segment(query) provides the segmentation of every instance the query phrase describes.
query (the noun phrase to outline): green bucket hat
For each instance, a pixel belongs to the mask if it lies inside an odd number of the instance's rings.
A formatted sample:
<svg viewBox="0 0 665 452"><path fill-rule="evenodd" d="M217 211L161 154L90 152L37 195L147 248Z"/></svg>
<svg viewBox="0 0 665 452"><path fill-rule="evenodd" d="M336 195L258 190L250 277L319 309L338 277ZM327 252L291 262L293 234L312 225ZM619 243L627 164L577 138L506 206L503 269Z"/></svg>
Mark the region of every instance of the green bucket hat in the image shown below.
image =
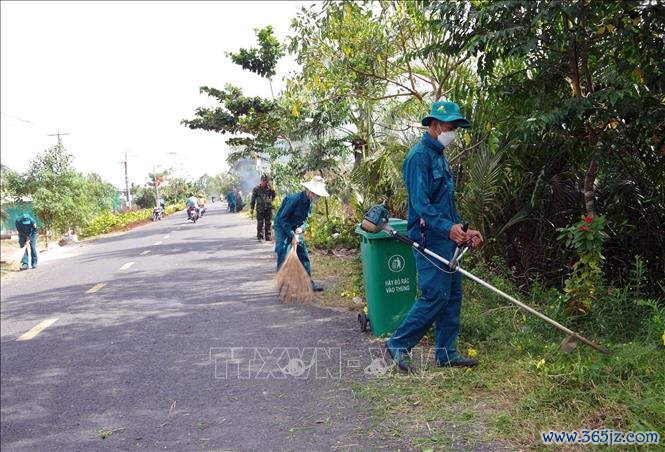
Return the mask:
<svg viewBox="0 0 665 452"><path fill-rule="evenodd" d="M470 128L471 125L469 121L462 116L458 104L448 101L439 101L432 104L431 111L429 115L422 119L422 126L429 126L432 119L435 119L444 122L454 123L459 127L466 128Z"/></svg>

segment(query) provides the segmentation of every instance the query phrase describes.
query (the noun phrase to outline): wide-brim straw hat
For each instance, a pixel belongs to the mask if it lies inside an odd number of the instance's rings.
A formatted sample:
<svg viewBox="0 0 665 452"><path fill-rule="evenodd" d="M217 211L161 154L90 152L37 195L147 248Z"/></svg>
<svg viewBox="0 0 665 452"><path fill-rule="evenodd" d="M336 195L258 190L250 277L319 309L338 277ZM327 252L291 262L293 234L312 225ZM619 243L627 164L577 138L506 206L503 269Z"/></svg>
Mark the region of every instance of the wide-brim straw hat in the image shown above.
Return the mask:
<svg viewBox="0 0 665 452"><path fill-rule="evenodd" d="M328 197L329 195L326 189L325 184L325 180L320 176L314 176L310 181L302 183L303 186L315 194L322 197Z"/></svg>

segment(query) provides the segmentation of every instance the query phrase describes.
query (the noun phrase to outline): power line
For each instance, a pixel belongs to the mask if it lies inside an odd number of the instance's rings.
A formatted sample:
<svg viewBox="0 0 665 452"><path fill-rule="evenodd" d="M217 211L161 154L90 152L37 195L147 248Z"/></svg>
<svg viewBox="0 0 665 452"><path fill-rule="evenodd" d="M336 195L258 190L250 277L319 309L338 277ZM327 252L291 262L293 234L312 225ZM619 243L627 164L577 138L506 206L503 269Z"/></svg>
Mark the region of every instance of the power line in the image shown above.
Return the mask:
<svg viewBox="0 0 665 452"><path fill-rule="evenodd" d="M13 119L20 121L36 126L32 121L26 120L10 114L8 114L4 112L0 112L1 114Z"/></svg>

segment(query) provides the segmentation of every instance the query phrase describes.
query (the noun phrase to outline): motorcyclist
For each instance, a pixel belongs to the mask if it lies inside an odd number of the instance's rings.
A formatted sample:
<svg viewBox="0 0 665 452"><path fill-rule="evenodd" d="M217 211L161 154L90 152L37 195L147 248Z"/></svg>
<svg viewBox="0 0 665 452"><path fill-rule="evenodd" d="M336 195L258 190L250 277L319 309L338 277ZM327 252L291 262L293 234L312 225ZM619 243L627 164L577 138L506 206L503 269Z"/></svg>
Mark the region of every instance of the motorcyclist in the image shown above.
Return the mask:
<svg viewBox="0 0 665 452"><path fill-rule="evenodd" d="M189 219L191 217L191 213L192 211L196 211L198 216L199 214L198 201L197 197L192 194L190 194L186 202L187 208L187 215Z"/></svg>
<svg viewBox="0 0 665 452"><path fill-rule="evenodd" d="M156 207L153 209L152 220L152 221L161 220L163 216L163 211L162 207Z"/></svg>
<svg viewBox="0 0 665 452"><path fill-rule="evenodd" d="M202 215L208 210L205 206L207 200L204 194L199 192L198 197L197 204L200 212L200 216L204 216Z"/></svg>

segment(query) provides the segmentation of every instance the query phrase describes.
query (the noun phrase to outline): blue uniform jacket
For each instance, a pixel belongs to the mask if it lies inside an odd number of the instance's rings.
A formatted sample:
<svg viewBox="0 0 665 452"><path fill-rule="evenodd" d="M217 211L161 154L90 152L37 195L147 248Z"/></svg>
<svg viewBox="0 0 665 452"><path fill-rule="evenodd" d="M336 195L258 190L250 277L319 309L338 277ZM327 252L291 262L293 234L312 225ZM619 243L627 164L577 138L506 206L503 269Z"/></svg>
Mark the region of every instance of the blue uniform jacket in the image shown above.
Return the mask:
<svg viewBox="0 0 665 452"><path fill-rule="evenodd" d="M449 234L453 224L461 223L461 219L456 209L454 199L454 179L447 160L443 154L444 146L426 132L422 139L410 150L403 164L403 175L408 192L408 235L413 240L420 241L420 218L424 219L427 226L427 238L429 244L449 240Z"/></svg>
<svg viewBox="0 0 665 452"><path fill-rule="evenodd" d="M29 215L25 214L17 218L15 222L15 226L18 232L24 236L28 236L36 232L37 228L36 221Z"/></svg>
<svg viewBox="0 0 665 452"><path fill-rule="evenodd" d="M278 237L292 239L295 235L294 230L299 227L304 228L304 224L310 213L311 207L311 202L305 191L303 191L286 196L275 216L274 223L275 231Z"/></svg>

